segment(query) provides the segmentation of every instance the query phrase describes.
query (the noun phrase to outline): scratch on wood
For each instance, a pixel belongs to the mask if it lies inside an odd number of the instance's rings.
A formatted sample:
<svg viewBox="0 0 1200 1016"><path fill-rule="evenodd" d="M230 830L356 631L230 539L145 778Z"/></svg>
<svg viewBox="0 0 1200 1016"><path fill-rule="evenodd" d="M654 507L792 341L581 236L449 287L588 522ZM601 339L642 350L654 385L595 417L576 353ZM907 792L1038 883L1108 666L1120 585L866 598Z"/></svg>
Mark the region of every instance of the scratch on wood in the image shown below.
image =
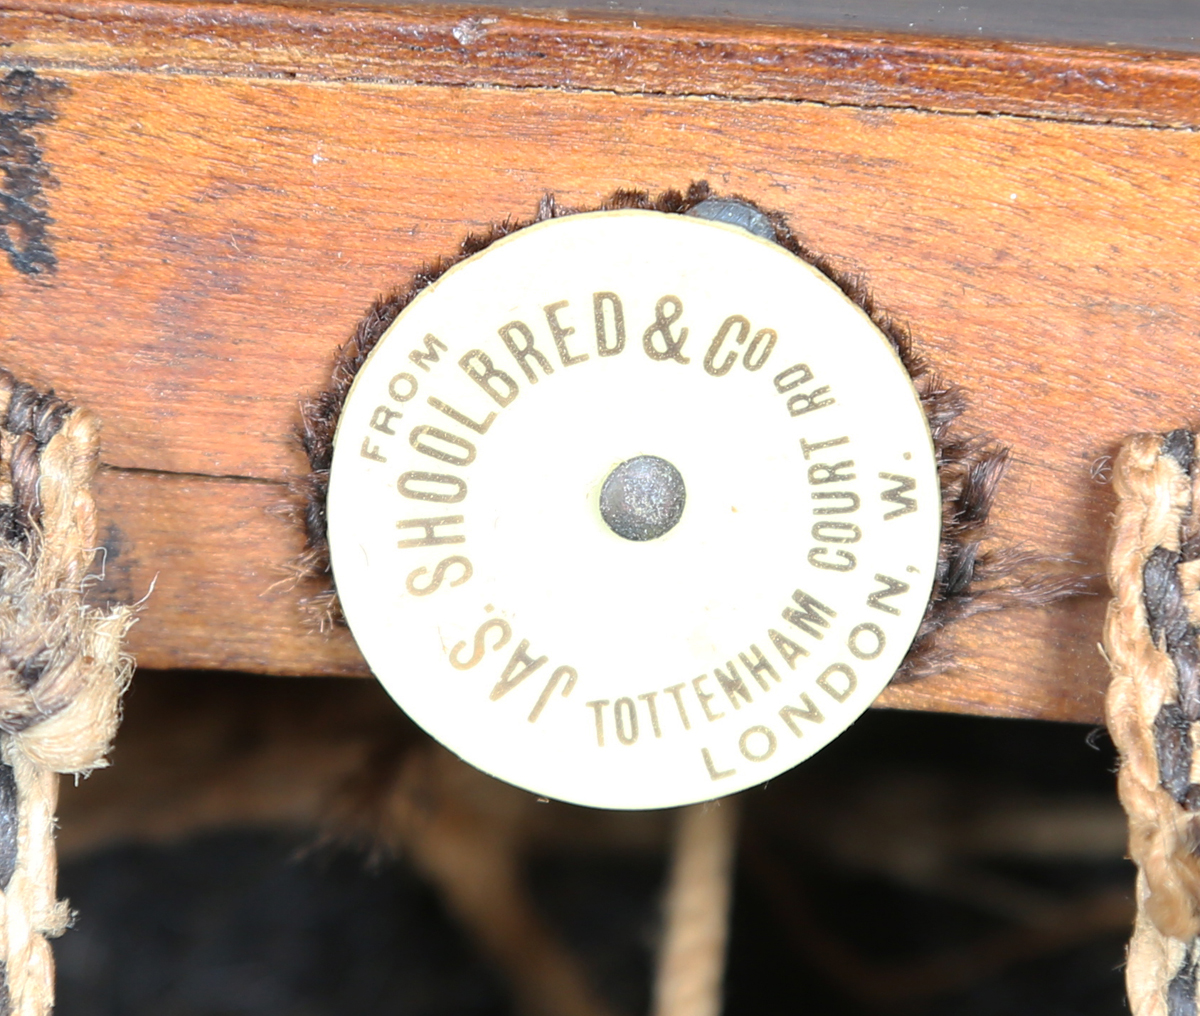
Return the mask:
<svg viewBox="0 0 1200 1016"><path fill-rule="evenodd" d="M30 70L13 70L0 81L0 245L14 269L28 276L54 271L58 260L51 247L48 229L51 223L45 191L54 181L34 132L36 128L55 120L57 94L65 88L64 82L39 77Z"/></svg>

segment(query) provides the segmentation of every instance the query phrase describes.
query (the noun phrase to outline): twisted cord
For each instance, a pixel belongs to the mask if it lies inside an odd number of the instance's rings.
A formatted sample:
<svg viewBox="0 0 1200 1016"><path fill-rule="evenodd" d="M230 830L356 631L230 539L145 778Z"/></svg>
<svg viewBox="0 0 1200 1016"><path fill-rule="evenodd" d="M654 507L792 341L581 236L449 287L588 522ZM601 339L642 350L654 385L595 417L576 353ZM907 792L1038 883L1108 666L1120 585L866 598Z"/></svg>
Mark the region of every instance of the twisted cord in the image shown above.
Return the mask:
<svg viewBox="0 0 1200 1016"><path fill-rule="evenodd" d="M1128 953L1126 981L1133 1016L1197 1016L1197 936L1200 928L1200 790L1194 750L1200 719L1200 528L1196 435L1181 429L1166 435L1138 435L1127 441L1116 461L1113 482L1120 501L1109 551L1109 581L1114 594L1106 620L1105 647L1113 672L1106 703L1108 727L1121 756L1117 787L1129 819L1129 852L1138 867L1137 890L1138 914Z"/></svg>
<svg viewBox="0 0 1200 1016"><path fill-rule="evenodd" d="M59 773L84 774L102 765L119 720L119 701L132 673L132 661L121 652L121 642L133 619L127 606L104 611L85 605L83 593L95 551L95 507L88 488L98 461L99 423L93 415L17 381L0 369L0 1016L46 1016L54 1004L53 959L48 940L62 933L70 921L69 908L56 894L57 869L53 835Z"/></svg>
<svg viewBox="0 0 1200 1016"><path fill-rule="evenodd" d="M736 842L737 798L728 798L720 802L694 805L680 810L678 814L670 876L665 903L665 930L657 965L652 1016L719 1016L723 1008L723 984Z"/></svg>

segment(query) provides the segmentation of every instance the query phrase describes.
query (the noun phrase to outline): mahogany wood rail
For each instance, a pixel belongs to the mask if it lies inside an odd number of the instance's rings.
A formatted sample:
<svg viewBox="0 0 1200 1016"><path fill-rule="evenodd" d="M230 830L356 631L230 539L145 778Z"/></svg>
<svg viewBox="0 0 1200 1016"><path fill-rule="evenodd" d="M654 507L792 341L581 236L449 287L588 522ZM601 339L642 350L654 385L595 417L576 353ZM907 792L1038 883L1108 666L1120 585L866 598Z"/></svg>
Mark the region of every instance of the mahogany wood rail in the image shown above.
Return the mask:
<svg viewBox="0 0 1200 1016"><path fill-rule="evenodd" d="M1013 462L995 516L1009 543L1068 559L1075 570L1101 573L1111 499L1105 464L1125 434L1195 423L1199 372L1200 56L833 33L790 28L458 8L84 0L0 0L0 188L0 235L14 251L0 263L0 364L97 410L105 420L104 463L97 492L108 560L98 595L137 599L155 582L131 641L142 667L239 669L285 675L366 673L349 634L308 633L283 570L302 536L276 509L304 461L293 435L299 400L323 385L332 353L373 298L491 221L528 215L546 191L566 204L591 205L617 187L660 189L702 179L787 214L807 246L867 281L878 302L911 328L918 349L971 397L966 426L1013 447ZM959 664L947 675L886 693L892 706L1094 721L1107 674L1097 648L1105 595L967 621L953 635Z"/></svg>

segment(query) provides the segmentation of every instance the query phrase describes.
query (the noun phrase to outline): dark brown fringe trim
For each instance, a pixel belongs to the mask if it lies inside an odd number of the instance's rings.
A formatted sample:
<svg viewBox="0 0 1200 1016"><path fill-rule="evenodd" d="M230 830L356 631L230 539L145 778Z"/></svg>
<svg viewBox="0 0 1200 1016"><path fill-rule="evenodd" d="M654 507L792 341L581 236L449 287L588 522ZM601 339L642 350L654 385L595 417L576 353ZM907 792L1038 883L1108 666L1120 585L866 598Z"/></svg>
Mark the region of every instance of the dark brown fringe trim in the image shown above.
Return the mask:
<svg viewBox="0 0 1200 1016"><path fill-rule="evenodd" d="M1090 589L1090 579L1046 572L1044 559L1009 549L982 548L995 492L1007 466L1008 450L986 439L951 432L967 404L962 390L939 377L913 348L910 332L877 306L862 279L839 272L828 259L802 246L781 213L768 211L737 195L732 198L759 210L774 225L776 242L826 275L865 312L892 343L916 387L932 432L942 491L943 525L938 567L929 606L910 651L893 681L910 681L944 671L952 664L951 654L935 645L935 634L952 621L1012 606L1038 607ZM292 484L301 501L308 550L293 565L298 578L321 579L327 587L301 602L315 625L323 629L333 625L344 625L330 569L327 539L326 501L334 435L344 400L357 373L384 332L415 297L450 268L511 233L541 221L596 210L645 209L680 215L716 195L705 181L693 183L685 193L669 189L653 199L646 191L618 190L595 209L563 208L548 193L531 219L517 222L509 219L463 241L457 253L422 269L405 285L376 300L351 337L335 356L331 386L301 406L300 438L312 471Z"/></svg>

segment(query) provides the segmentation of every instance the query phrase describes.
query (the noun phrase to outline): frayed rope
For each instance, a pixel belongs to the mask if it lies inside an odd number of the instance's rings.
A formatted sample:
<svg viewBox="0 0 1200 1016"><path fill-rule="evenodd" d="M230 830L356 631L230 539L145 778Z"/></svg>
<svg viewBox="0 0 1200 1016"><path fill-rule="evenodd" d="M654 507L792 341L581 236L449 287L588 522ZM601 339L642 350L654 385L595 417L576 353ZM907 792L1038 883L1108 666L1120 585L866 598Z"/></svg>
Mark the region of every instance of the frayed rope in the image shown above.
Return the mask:
<svg viewBox="0 0 1200 1016"><path fill-rule="evenodd" d="M60 773L85 774L102 765L119 722L119 702L132 674L132 661L120 648L134 617L131 608L118 606L104 611L84 604L84 590L95 555L96 519L89 485L98 463L99 423L87 410L72 408L52 393L41 394L0 369L0 1016L46 1016L54 1005L53 958L48 940L63 933L71 917L66 903L56 898L57 869L53 833Z"/></svg>
<svg viewBox="0 0 1200 1016"><path fill-rule="evenodd" d="M1198 949L1200 926L1200 785L1196 781L1196 741L1200 720L1200 467L1195 434L1179 429L1166 435L1142 434L1127 440L1115 463L1113 481L1119 502L1109 550L1109 579L1113 594L1106 621L1104 646L1113 674L1106 700L1108 728L1121 757L1117 788L1129 819L1129 854L1137 865L1137 920L1128 952L1126 983L1133 1016L1196 1016Z"/></svg>

